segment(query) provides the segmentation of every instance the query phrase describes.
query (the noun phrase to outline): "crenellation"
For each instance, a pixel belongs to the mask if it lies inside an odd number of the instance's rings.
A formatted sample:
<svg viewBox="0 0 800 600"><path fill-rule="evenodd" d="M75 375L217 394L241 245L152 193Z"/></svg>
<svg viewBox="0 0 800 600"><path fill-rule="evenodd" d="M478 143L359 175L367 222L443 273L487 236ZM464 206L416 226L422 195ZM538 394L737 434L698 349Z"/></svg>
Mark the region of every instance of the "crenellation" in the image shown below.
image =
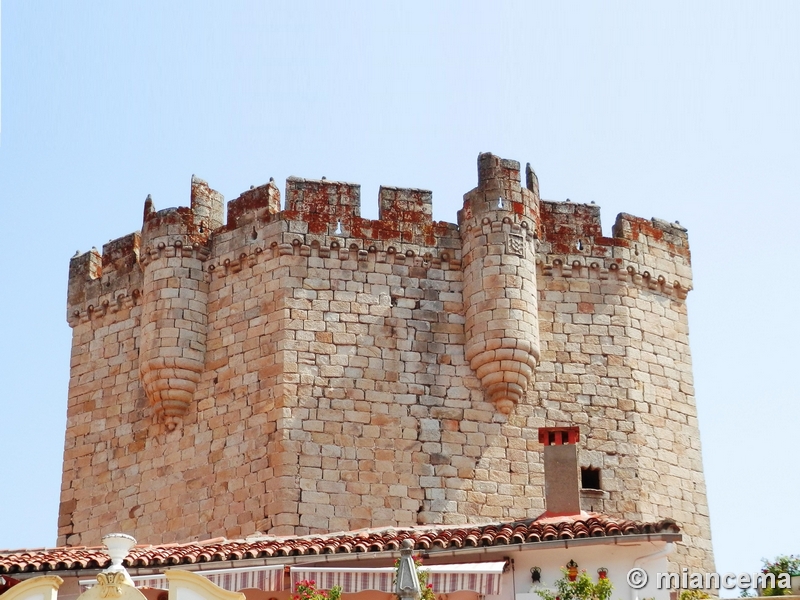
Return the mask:
<svg viewBox="0 0 800 600"><path fill-rule="evenodd" d="M379 192L379 220L370 222L372 237L387 239L396 239L410 244L431 246L435 244L434 224L432 218L432 192L425 190L409 188L386 187L382 186Z"/></svg>
<svg viewBox="0 0 800 600"><path fill-rule="evenodd" d="M71 325L85 319L99 318L109 312L115 312L131 306L136 303L141 287L141 271L138 264L140 240L139 232L135 232L104 244L102 255L94 249L90 252L74 258L71 264L68 288L67 319Z"/></svg>
<svg viewBox="0 0 800 600"><path fill-rule="evenodd" d="M204 230L211 231L216 230L224 224L224 198L222 194L217 191L210 188L207 182L192 174L191 184L190 203L190 208L193 219L193 223L202 234Z"/></svg>
<svg viewBox="0 0 800 600"><path fill-rule="evenodd" d="M457 224L433 221L431 191L381 186L377 221L360 217L360 186L346 182L288 178L283 211L274 181L245 192L230 202L224 223L222 196L194 177L190 207L156 211L151 198L146 202L142 230L71 260L68 299L73 345L59 543L82 544L98 537L122 512L127 530L155 542L255 533L298 535L385 525L450 524L536 518L545 510L540 427L580 427L580 465L600 469L602 490L582 494L582 508L628 518L679 518L687 535L680 561L713 568L691 375L685 298L692 285L688 237L680 225L620 215L611 238L602 236L599 206L540 200L537 177L528 164L523 187L519 163L483 153L478 159L478 186L465 194ZM184 518L185 506L199 506L199 518Z"/></svg>
<svg viewBox="0 0 800 600"><path fill-rule="evenodd" d="M271 216L279 213L281 209L280 192L272 178L268 183L258 187L253 187L228 203L227 208L227 230L234 230L248 224L256 225L259 221L269 221ZM256 239L257 235L252 237Z"/></svg>
<svg viewBox="0 0 800 600"><path fill-rule="evenodd" d="M633 216L622 212L617 217L613 230L613 237L647 244L648 248L671 252L674 258L681 257L688 263L690 259L687 230L678 223L672 223L656 218L649 220Z"/></svg>
<svg viewBox="0 0 800 600"><path fill-rule="evenodd" d="M614 240L607 238L603 238L600 217L600 207L592 204L579 204L568 202L543 201L541 203L541 213L545 235L541 238L544 244L549 244L549 251L554 254L568 255L574 254L576 250L586 251L586 255L602 257L607 255L607 248L614 245Z"/></svg>
<svg viewBox="0 0 800 600"><path fill-rule="evenodd" d="M283 217L284 219L306 223L309 233L347 236L352 232L356 238L360 223L360 184L323 180L313 180L294 177L289 177L286 182L286 205Z"/></svg>
<svg viewBox="0 0 800 600"><path fill-rule="evenodd" d="M90 250L82 254L76 254L70 261L69 270L67 303L69 316L73 308L87 301L87 298L93 298L97 296L101 287L98 280L102 274L103 264L102 256L95 247Z"/></svg>
<svg viewBox="0 0 800 600"><path fill-rule="evenodd" d="M139 257L140 239L140 232L137 231L112 241L110 241L102 247L102 274L105 278L112 272L117 276L123 276L137 267Z"/></svg>
<svg viewBox="0 0 800 600"><path fill-rule="evenodd" d="M599 206L563 202L542 201L542 214L545 224L541 247L546 270L557 269L563 276L571 276L571 268L580 270L587 266L595 270L600 278L628 278L637 285L659 290L663 293L685 298L686 292L693 287L688 242L685 229L678 224L657 219L647 220L623 214L618 216L612 238L602 237Z"/></svg>

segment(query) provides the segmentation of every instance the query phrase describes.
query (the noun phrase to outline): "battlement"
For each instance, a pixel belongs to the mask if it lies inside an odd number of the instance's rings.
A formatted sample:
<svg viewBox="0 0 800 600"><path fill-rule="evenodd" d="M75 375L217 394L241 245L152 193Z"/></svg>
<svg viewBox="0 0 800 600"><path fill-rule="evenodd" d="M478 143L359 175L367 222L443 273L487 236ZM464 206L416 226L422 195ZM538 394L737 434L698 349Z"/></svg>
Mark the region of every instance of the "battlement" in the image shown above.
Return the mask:
<svg viewBox="0 0 800 600"><path fill-rule="evenodd" d="M371 242L397 241L420 246L435 246L437 237L447 230L447 224L434 224L432 217L432 193L427 190L381 186L379 193L379 220L364 219L360 215L360 185L326 180L313 180L290 177L286 185L286 209L280 216L287 220L295 220L307 223L307 231L311 234L359 239Z"/></svg>
<svg viewBox="0 0 800 600"><path fill-rule="evenodd" d="M194 249L208 254L213 245L224 255L231 246L248 249L251 242L259 240L261 249L296 242L297 234L303 234L303 245L312 245L328 250L355 246L364 251L415 256L436 253L437 246L444 248L444 261L457 260L457 229L455 225L432 221L432 192L422 189L382 186L379 190L379 217L376 221L360 217L360 184L289 177L286 182L286 207L281 211L281 195L273 180L244 192L227 204L227 223L223 218L223 196L193 174L191 182L190 206L157 210L150 196L145 200L142 234L138 231L108 242L101 253L94 250L72 258L69 277L68 318L71 322L90 305L94 309L121 293L125 294L140 266L165 249L174 254L176 246L184 253ZM102 284L98 280L105 274Z"/></svg>
<svg viewBox="0 0 800 600"><path fill-rule="evenodd" d="M522 187L520 180L520 162L501 158L489 153L483 153L478 156L478 186L464 195L464 208L457 213L459 226L464 227L473 217L493 214L497 218L498 212L509 213L533 231L537 231L539 226L539 208L538 181L529 164L527 168L526 187Z"/></svg>
<svg viewBox="0 0 800 600"><path fill-rule="evenodd" d="M74 256L70 261L68 291L68 320L71 321L81 314L95 316L103 313L112 303L116 305L131 293L138 296L141 285L141 272L139 267L140 239L140 232L135 232L104 244L101 254L94 248L88 252Z"/></svg>
<svg viewBox="0 0 800 600"><path fill-rule="evenodd" d="M678 287L681 296L692 287L688 236L684 227L658 219L647 220L624 213L618 216L611 237L603 237L599 205L540 200L538 178L529 163L526 167L525 187L521 186L521 163L485 153L478 156L478 186L464 195L464 208L458 212L458 225L432 220L432 192L423 189L380 186L378 220L361 218L361 190L359 184L322 179L287 178L284 206L282 210L280 192L273 179L263 185L251 188L227 204L227 221L224 217L224 197L195 175L191 180L190 207L168 208L157 212L150 196L146 199L143 220L144 237L137 231L104 244L102 254L94 250L72 258L69 277L68 314L70 322L90 305L97 316L98 307L112 305L136 290L141 263L168 246L181 245L181 252L198 251L210 256L209 269L230 260L252 262L254 254L276 246L320 247L323 252L338 252L338 248L393 255L427 256L454 266L460 264L462 249L458 233L474 215L515 222L537 238L537 262L549 273L554 265L562 274L585 267L600 276L645 277L648 284L659 281L668 294ZM160 237L153 248L153 237Z"/></svg>
<svg viewBox="0 0 800 600"><path fill-rule="evenodd" d="M568 202L542 201L543 241L550 242L552 252L569 254L578 246L588 245L595 256L608 256L610 247L634 247L638 243L651 249L660 251L671 258L690 264L690 257L687 230L678 223L672 223L654 218L649 220L623 213L618 214L611 238L603 237L600 216L600 207L593 204L579 204Z"/></svg>
<svg viewBox="0 0 800 600"><path fill-rule="evenodd" d="M656 287L668 295L684 297L693 285L687 230L678 223L672 223L659 219L644 219L624 213L619 214L612 229L612 237L605 237L602 232L600 209L597 205L542 200L541 205L541 235L539 251L545 271L552 272L553 267L563 275L574 269L578 274L584 270L594 273L597 277L628 278L652 289Z"/></svg>

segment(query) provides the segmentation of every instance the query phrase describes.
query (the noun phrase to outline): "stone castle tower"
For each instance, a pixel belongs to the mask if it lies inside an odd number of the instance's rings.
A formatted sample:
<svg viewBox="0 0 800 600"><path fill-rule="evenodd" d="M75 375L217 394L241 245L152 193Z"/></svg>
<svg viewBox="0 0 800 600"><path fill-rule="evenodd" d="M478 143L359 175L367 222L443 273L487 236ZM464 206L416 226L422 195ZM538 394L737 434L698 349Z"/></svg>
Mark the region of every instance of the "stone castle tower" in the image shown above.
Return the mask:
<svg viewBox="0 0 800 600"><path fill-rule="evenodd" d="M629 519L675 518L685 533L678 564L714 571L693 386L685 300L692 283L687 234L680 225L619 215L611 239L602 235L598 206L540 200L537 177L529 167L522 187L519 163L483 153L478 159L478 186L466 194L457 225L432 221L430 191L381 187L379 220L360 218L360 186L327 180L287 179L284 210L273 180L228 203L226 221L222 196L201 180L192 178L190 207L157 211L148 197L141 230L71 259L67 318L74 332L58 543L72 545L96 543L105 532L122 530L149 544L251 534L298 535L369 527L488 522L535 518L545 510L540 427L579 427L583 509Z"/></svg>

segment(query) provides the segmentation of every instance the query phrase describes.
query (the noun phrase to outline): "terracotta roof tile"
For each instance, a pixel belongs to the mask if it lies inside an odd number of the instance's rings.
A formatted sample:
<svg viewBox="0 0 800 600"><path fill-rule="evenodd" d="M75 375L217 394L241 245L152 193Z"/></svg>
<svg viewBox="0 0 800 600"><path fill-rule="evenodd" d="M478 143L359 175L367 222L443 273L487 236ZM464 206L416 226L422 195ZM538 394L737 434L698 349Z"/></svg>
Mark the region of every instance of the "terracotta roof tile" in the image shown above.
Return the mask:
<svg viewBox="0 0 800 600"><path fill-rule="evenodd" d="M254 536L244 540L211 539L206 541L153 546L136 545L123 563L128 567L163 567L175 565L287 556L307 556L342 553L365 553L398 550L405 539L411 539L418 550L456 549L584 538L655 533L677 533L681 531L675 521L643 522L614 519L606 516L583 513L574 517L553 517L487 525L427 526L408 528L380 528L313 536L295 537ZM111 562L102 547L61 547L52 549L0 551L0 574L106 568Z"/></svg>

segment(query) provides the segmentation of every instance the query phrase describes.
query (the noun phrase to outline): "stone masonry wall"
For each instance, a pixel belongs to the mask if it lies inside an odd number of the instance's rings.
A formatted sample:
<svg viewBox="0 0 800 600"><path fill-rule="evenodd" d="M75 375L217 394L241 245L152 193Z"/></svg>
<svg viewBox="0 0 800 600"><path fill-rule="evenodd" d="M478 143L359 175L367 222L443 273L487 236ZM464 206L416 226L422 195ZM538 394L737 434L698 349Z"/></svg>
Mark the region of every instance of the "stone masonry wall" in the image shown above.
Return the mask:
<svg viewBox="0 0 800 600"><path fill-rule="evenodd" d="M284 211L274 182L247 191L229 204L223 225L221 196L193 177L191 209L146 210L144 233L127 236L71 260L67 317L74 330L58 543L95 545L104 533L123 530L147 544L263 533L294 535L388 525L449 524L535 518L544 512L542 450L536 430L544 426L580 426L580 464L600 470L602 491L583 491L583 509L631 519L676 518L686 535L675 564L714 570L692 382L685 297L692 284L686 232L679 225L619 215L612 238L603 238L597 206L540 201L536 176L529 168L522 188L518 163L481 154L478 187L467 194L458 225L431 221L431 192L381 187L379 220L361 219L358 185L289 178ZM167 412L161 390L182 390Z"/></svg>

